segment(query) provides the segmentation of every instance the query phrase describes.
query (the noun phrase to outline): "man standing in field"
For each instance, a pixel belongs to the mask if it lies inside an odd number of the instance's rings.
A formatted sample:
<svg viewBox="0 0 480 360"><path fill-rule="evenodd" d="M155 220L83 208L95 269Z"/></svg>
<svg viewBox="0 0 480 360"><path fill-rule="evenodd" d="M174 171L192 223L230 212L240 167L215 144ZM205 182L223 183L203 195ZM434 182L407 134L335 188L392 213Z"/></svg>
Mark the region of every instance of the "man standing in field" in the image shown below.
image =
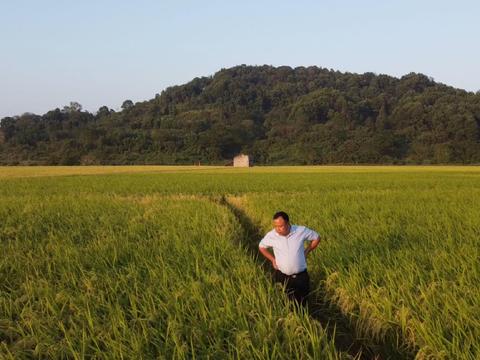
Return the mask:
<svg viewBox="0 0 480 360"><path fill-rule="evenodd" d="M263 239L259 242L259 250L265 258L269 260L275 270L275 281L280 282L285 284L287 293L289 297L304 305L309 291L309 276L307 270L306 258L308 254L316 248L320 241L320 237L318 233L304 226L291 225L289 221L289 217L285 212L281 211L274 214L273 219L274 229L267 233ZM305 247L305 241L310 241L309 245ZM273 255L270 253L269 248L273 248Z"/></svg>

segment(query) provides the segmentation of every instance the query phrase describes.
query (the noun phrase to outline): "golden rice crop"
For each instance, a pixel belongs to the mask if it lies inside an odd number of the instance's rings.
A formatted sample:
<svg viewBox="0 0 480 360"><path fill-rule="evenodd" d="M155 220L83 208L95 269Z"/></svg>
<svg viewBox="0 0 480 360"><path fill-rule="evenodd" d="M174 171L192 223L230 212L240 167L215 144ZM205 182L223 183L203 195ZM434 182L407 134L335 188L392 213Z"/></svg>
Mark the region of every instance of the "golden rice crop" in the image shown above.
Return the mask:
<svg viewBox="0 0 480 360"><path fill-rule="evenodd" d="M193 197L84 195L18 196L11 194L0 199L0 279L0 358L129 358L133 359L170 358L182 359L201 358L313 358L337 359L345 356L337 352L320 325L300 310L291 308L239 243L242 232L232 214L219 205L207 200Z"/></svg>
<svg viewBox="0 0 480 360"><path fill-rule="evenodd" d="M273 193L252 194L232 199L254 219L260 222L265 231L270 227L269 218L274 210L283 209L293 215L293 221L306 224L323 234L324 242L309 260L314 281L326 286L328 297L353 319L359 333L370 338L398 342L416 352L418 358L453 359L475 359L480 357L480 270L480 204L476 199L480 198L480 187L447 189L433 187L419 191L408 186L377 190L366 185L364 189L334 191L324 188L319 192L296 193L291 196L277 196Z"/></svg>
<svg viewBox="0 0 480 360"><path fill-rule="evenodd" d="M85 357L164 358L223 357L252 358L344 358L316 321L303 311L293 310L240 243L249 245L242 228L228 208L211 200L224 196L235 206L242 209L263 232L269 230L272 212L282 209L290 213L293 221L317 229L325 239L308 261L314 287L326 289L326 296L350 318L360 337L406 349L404 354L414 353L418 359L477 359L480 355L480 265L480 204L480 169L476 167L259 167L251 169L176 167L53 168L0 169L0 278L0 354L4 357Z"/></svg>

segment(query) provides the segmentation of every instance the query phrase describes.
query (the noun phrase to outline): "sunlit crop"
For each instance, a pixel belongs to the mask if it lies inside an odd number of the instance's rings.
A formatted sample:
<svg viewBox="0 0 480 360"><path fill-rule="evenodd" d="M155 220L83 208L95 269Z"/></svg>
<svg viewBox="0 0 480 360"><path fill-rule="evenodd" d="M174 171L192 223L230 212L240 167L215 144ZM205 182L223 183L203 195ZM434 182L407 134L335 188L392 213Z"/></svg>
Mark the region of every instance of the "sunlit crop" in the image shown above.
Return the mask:
<svg viewBox="0 0 480 360"><path fill-rule="evenodd" d="M206 358L256 358L260 359L347 358L352 355L340 350L334 339L310 313L289 303L252 253L258 239L252 237L232 209L241 210L260 234L271 228L271 215L280 209L289 212L293 222L314 228L323 236L321 245L308 259L314 293L337 308L350 321L352 332L366 344L392 346L406 357L445 359L477 359L480 355L480 171L479 167L260 167L249 169L197 167L149 167L0 168L0 358Z"/></svg>

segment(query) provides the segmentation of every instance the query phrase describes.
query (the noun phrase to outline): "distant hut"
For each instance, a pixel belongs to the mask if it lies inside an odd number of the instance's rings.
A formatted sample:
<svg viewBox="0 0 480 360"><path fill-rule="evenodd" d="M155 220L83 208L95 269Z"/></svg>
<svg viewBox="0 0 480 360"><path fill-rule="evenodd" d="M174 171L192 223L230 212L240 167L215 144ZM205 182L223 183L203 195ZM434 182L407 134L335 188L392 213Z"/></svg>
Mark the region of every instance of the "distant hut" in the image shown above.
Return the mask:
<svg viewBox="0 0 480 360"><path fill-rule="evenodd" d="M238 154L240 155L235 156L233 160L233 166L236 167L249 167L253 165L253 162L250 156L248 155L242 154Z"/></svg>

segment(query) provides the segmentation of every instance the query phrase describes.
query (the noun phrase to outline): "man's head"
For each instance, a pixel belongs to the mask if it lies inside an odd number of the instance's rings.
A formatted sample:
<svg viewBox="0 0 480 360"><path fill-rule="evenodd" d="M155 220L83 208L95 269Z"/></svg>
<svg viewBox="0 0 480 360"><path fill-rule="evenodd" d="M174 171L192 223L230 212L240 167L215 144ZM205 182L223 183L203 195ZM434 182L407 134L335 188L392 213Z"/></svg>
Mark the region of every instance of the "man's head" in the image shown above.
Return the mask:
<svg viewBox="0 0 480 360"><path fill-rule="evenodd" d="M284 236L288 235L290 231L290 227L289 218L288 214L282 211L281 211L274 213L273 220L273 224L276 232L280 235Z"/></svg>

